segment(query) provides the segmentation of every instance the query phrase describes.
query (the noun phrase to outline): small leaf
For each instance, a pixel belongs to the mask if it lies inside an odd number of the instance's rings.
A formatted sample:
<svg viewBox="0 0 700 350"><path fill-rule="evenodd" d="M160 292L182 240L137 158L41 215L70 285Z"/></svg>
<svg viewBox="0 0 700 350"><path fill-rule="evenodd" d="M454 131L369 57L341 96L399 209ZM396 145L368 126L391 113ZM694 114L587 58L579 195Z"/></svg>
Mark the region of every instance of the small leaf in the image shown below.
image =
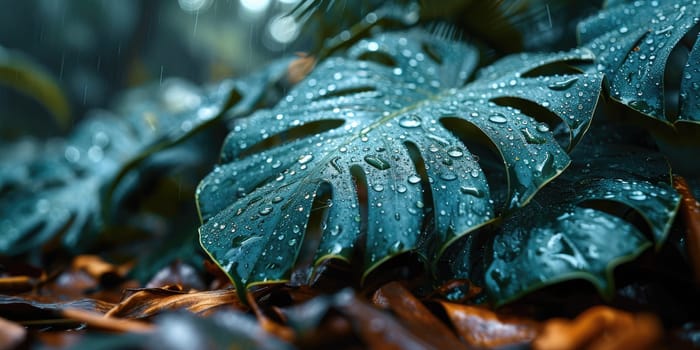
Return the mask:
<svg viewBox="0 0 700 350"><path fill-rule="evenodd" d="M238 122L224 144L221 164L202 181L197 191L199 211L204 221L199 233L203 247L243 291L250 284L285 281L293 267L309 229L309 218L317 212L322 221L314 262L334 258L350 261L356 249L363 249L363 277L392 256L413 250L426 257L438 255L452 241L493 219L502 205L511 210L527 203L539 188L558 175L570 163L566 152L554 139L551 127L532 118L500 99L527 101L558 117L569 134L564 147L571 148L587 128L599 93L600 75L521 76L545 64L591 58L587 51L542 55L521 55L503 60L470 85L463 86L476 63L476 52L471 47L418 31L384 34L375 39L361 41L348 51L349 58L329 58L272 110L259 112ZM492 147L507 180L505 204L494 202L483 166L471 152L473 142L475 150ZM325 198L315 206L316 199Z"/></svg>
<svg viewBox="0 0 700 350"><path fill-rule="evenodd" d="M663 157L642 149L626 148L593 137L574 151L571 156L577 159L565 173L539 192L530 204L507 217L486 244L483 257L478 252L482 246L474 242L464 241L454 247L452 277L483 280L486 292L498 306L545 286L570 279L587 279L603 294L609 297L613 291L612 269L619 264L633 259L655 242L658 249L665 240L677 211L680 198L670 185L670 171ZM647 237L638 227L613 213L629 213L631 209L641 216L651 232ZM483 276L479 275L477 266L484 266Z"/></svg>
<svg viewBox="0 0 700 350"><path fill-rule="evenodd" d="M696 0L675 1L609 1L605 10L581 23L578 28L580 44L596 53L596 71L605 72L609 83L610 97L639 112L668 123L681 122L700 123L700 50L700 41L692 37L684 39L686 35L698 35L693 30L697 27L700 20L700 7ZM667 65L674 65L672 54L677 45L687 53L687 61L680 74L680 100L676 102L675 112L665 109L665 94L667 99L671 98L665 82Z"/></svg>

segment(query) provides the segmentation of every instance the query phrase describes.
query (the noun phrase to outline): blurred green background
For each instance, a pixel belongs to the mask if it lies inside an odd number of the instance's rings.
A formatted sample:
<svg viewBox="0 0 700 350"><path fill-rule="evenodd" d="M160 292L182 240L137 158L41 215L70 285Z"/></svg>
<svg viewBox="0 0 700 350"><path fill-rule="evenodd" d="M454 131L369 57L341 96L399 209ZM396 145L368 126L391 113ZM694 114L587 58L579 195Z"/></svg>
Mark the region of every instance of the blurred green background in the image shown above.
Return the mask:
<svg viewBox="0 0 700 350"><path fill-rule="evenodd" d="M108 108L118 93L128 88L170 77L182 77L198 85L240 75L264 64L273 58L303 50L306 44L298 40L299 26L291 17L285 16L296 4L297 0L24 0L0 0L0 59L8 52L41 68L56 83L68 102L71 122L62 128L45 107L27 94L10 87L12 83L0 85L0 140L9 141L24 136L42 137L63 135L92 108Z"/></svg>

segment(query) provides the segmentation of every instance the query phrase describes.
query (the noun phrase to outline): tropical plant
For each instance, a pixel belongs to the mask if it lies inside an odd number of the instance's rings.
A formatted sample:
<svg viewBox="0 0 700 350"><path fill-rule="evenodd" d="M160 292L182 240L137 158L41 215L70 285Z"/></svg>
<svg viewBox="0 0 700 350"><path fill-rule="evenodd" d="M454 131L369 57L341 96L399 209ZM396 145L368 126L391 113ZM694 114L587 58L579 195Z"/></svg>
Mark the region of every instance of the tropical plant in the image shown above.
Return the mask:
<svg viewBox="0 0 700 350"><path fill-rule="evenodd" d="M0 148L0 254L31 257L58 240L72 252L90 251L94 241L127 226L138 226L133 201L145 206L142 192L155 188L179 167L191 175L209 171L193 192L201 224L198 237L203 250L234 285L242 308L246 302L263 320L252 289L313 285L335 267L349 275L343 286L365 286L396 279L409 279L414 290L425 295L441 294L450 301L476 300L498 307L577 281L592 286L606 302L618 297L619 267L664 260L680 261L684 270L672 277L692 286L689 270L699 269L700 239L692 230L700 218L687 213L677 218L684 199L674 188L673 175L684 175L697 195L700 191L700 167L686 156L700 149L700 7L697 1L608 0L600 12L583 20L593 6L555 1L448 1L441 7L417 0L345 2L344 0L302 1L289 14L305 24L306 33L318 32L316 49L302 59L306 71L290 72L297 62L287 59L273 62L259 72L202 89L177 79L127 92L112 112L100 111L81 122L65 141L19 141ZM318 301L320 309L348 310L349 297L342 293ZM527 28L560 25L562 21L579 24L539 38ZM217 165L211 143L197 138L225 132ZM52 86L35 96L58 114ZM191 231L167 249L191 248ZM306 313L282 315L298 326ZM398 265L410 271L399 276L386 272ZM553 21L550 10L563 15ZM178 253L162 253L170 260Z"/></svg>

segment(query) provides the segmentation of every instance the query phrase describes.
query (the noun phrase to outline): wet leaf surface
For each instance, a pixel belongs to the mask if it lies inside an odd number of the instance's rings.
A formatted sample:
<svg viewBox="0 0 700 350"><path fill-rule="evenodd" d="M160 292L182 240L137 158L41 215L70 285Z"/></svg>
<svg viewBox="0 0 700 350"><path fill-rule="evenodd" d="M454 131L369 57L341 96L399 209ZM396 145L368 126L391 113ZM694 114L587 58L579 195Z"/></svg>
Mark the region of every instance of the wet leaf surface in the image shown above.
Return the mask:
<svg viewBox="0 0 700 350"><path fill-rule="evenodd" d="M700 41L696 40L700 18L700 6L696 0L674 1L622 1L608 1L605 10L579 24L578 32L581 44L595 53L596 57L597 71L605 72L610 85L609 92L612 98L641 113L669 123L680 122L698 123L700 118ZM687 60L684 65L676 66L676 55L681 61ZM677 85L678 91L669 88L669 79L672 87ZM669 71L668 66L675 67L676 71ZM673 103L665 103L665 99L673 101Z"/></svg>
<svg viewBox="0 0 700 350"><path fill-rule="evenodd" d="M511 56L483 71L473 83L464 85L476 64L474 48L421 32L383 34L375 39L361 41L348 50L348 58L332 58L325 61L272 110L258 112L236 123L222 150L222 163L198 187L197 201L204 224L199 233L204 248L241 289L251 285L287 281L304 244L318 245L312 253L315 264L332 258L347 261L363 268L363 278L389 258L411 251L429 259L440 254L452 241L494 219L498 211L518 208L528 202L536 192L569 164L567 153L586 131L597 99L600 75L524 76L546 64L591 59L589 51ZM563 148L555 141L552 127L509 105L510 100L535 101L535 116L550 113L564 126ZM496 172L504 172L505 186L491 189L484 168L490 153L493 146ZM314 218L321 228L313 227ZM353 256L362 253L360 261Z"/></svg>
<svg viewBox="0 0 700 350"><path fill-rule="evenodd" d="M578 278L590 281L608 299L613 293L613 269L618 265L633 259L654 244L659 248L665 241L681 200L671 186L670 170L663 156L638 148L615 148L614 144L599 141L608 139L615 131L601 128L584 144L579 146L571 155L577 159L567 171L539 193L528 206L506 217L493 232L480 232L476 238L470 237L455 245L452 258L447 261L447 266L452 266L450 277L470 278L483 284L486 292L496 305L501 305L547 285ZM641 222L635 222L634 211L641 216ZM644 228L648 227L649 235L645 235Z"/></svg>

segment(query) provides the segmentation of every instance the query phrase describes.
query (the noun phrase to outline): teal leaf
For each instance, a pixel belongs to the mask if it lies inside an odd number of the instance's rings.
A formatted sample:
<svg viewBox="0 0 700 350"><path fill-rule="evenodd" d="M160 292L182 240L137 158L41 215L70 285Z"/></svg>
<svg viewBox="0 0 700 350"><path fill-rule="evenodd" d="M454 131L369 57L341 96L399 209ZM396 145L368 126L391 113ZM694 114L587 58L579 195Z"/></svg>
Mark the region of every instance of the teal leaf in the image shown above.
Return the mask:
<svg viewBox="0 0 700 350"><path fill-rule="evenodd" d="M681 122L700 123L700 41L696 40L698 24L700 20L700 4L695 0L681 1L609 1L606 8L598 14L580 23L578 30L581 45L596 53L596 70L606 74L609 85L609 93L612 98L641 113L668 123ZM678 74L680 81L679 97L671 104L664 101L674 99L668 85L669 73L667 66L674 66L674 53L680 57L687 56L687 61Z"/></svg>
<svg viewBox="0 0 700 350"><path fill-rule="evenodd" d="M482 244L475 239L463 241L451 248L449 263L451 271L447 278L470 278L483 284L487 293L496 305L501 305L545 286L572 279L587 279L607 298L613 293L613 269L621 263L632 260L655 243L658 248L666 239L681 199L671 186L670 170L666 161L660 154L595 139L596 145L588 140L572 153L574 161L567 171L538 193L530 204L505 218L499 227L492 232L483 232L492 235ZM650 232L648 236L633 222L628 220L630 211L639 213Z"/></svg>
<svg viewBox="0 0 700 350"><path fill-rule="evenodd" d="M8 151L0 154L3 160L0 166L0 229L4 234L0 243L0 253L14 255L23 253L61 234L64 247L76 248L85 237L84 233L99 231L107 217L103 215L110 204L111 191L125 174L153 154L181 142L227 114L233 116L249 113L264 94L267 87L285 73L288 59L241 80L228 80L203 90L181 80L166 80L163 84L136 89L127 94L118 115L105 111L96 111L77 127L65 141L49 141L44 147L26 142L8 146ZM23 150L23 156L18 157L15 150Z"/></svg>
<svg viewBox="0 0 700 350"><path fill-rule="evenodd" d="M199 232L202 246L239 287L287 280L306 239L317 240L314 262L333 258L348 261L360 250L364 276L392 256L415 251L427 258L436 255L457 238L494 219L501 203L495 203L481 163L470 150L472 138L485 140L480 144L494 148L507 179L507 210L525 205L539 188L558 175L570 163L566 151L586 131L600 91L600 75L530 76L526 74L550 63L585 60L591 57L587 51L542 55L521 55L510 58L483 72L478 80L464 86L476 63L476 51L467 45L417 31L383 34L372 40L363 40L349 49L347 58L334 57L325 61L274 108L240 120L224 144L222 162L201 183L197 191L198 206L204 223ZM553 139L552 126L538 121L503 102L501 98L532 102L557 116L568 133L563 148ZM318 229L309 226L313 214L323 221Z"/></svg>

